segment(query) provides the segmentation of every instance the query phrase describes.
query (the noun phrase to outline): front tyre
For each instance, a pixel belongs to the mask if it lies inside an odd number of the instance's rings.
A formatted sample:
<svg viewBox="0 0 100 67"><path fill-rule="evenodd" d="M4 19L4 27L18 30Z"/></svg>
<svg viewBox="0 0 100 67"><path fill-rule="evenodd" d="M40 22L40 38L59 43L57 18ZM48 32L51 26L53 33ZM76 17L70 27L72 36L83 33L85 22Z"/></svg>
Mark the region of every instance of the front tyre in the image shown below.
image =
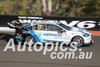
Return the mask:
<svg viewBox="0 0 100 67"><path fill-rule="evenodd" d="M75 44L75 46L80 47L81 45L82 47L84 43L84 39L82 37L78 36L77 36L73 38L72 41L73 42L77 42L79 44Z"/></svg>

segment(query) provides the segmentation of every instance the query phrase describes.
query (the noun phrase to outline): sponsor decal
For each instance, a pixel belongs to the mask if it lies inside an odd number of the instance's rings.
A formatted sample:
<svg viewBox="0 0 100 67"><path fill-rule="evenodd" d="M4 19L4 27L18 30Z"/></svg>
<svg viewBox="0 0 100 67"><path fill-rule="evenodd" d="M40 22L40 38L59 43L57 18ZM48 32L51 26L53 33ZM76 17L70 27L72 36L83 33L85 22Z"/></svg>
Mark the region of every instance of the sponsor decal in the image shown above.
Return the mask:
<svg viewBox="0 0 100 67"><path fill-rule="evenodd" d="M48 21L57 23L58 25L59 22L69 26L81 28L88 29L95 28L96 26L100 26L100 22L92 21L90 20L86 21L88 20L84 21L77 21L79 20L75 21L77 20L73 21L75 20L69 22L66 20L48 20ZM20 22L22 23L26 23L39 22L44 22L43 19L44 18L38 17L36 18L38 19L37 21L34 17L33 19L28 17L23 18L19 17L18 17ZM26 19L27 18L29 19Z"/></svg>
<svg viewBox="0 0 100 67"><path fill-rule="evenodd" d="M42 34L45 36L58 36L62 37L62 35L61 34L57 34L47 33Z"/></svg>

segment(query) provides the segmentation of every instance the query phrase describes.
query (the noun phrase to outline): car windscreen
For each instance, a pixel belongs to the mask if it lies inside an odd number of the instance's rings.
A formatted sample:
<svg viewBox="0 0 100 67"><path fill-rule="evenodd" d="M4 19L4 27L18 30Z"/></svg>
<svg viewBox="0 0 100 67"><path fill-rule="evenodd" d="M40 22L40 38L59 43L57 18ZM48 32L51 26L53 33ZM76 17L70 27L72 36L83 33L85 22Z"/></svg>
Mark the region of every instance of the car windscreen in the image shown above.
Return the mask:
<svg viewBox="0 0 100 67"><path fill-rule="evenodd" d="M66 29L66 30L70 30L70 27L65 25L61 23L58 25L60 26Z"/></svg>

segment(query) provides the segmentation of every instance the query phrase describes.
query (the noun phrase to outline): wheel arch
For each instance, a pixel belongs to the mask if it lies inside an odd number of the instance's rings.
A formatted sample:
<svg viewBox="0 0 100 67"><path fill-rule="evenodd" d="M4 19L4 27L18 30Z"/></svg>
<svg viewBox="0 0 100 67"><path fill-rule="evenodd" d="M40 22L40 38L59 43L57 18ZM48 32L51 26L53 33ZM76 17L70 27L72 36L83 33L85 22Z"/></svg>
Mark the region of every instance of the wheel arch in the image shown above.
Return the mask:
<svg viewBox="0 0 100 67"><path fill-rule="evenodd" d="M71 42L72 42L75 37L79 37L83 38L84 41L84 38L82 36L76 35L72 37Z"/></svg>

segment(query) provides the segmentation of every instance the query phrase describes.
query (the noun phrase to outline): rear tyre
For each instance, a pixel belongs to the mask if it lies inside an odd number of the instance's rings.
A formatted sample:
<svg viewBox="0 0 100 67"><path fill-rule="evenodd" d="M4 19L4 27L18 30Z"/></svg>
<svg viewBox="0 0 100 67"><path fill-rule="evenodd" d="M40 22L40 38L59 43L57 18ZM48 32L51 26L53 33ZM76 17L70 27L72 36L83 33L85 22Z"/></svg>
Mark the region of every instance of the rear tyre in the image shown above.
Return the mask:
<svg viewBox="0 0 100 67"><path fill-rule="evenodd" d="M31 36L27 36L25 39L25 41L27 44L28 45L32 45L36 42L35 38Z"/></svg>

